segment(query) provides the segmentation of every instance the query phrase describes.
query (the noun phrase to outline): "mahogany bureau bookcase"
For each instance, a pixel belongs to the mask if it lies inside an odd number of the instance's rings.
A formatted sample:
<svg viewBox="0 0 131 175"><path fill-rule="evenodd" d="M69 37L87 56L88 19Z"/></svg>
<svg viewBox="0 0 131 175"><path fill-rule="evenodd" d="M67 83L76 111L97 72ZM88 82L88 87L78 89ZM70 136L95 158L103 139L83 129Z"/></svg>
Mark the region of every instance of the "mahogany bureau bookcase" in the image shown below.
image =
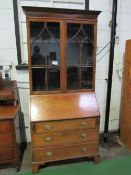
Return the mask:
<svg viewBox="0 0 131 175"><path fill-rule="evenodd" d="M95 77L96 55L97 22L97 18L100 13L99 11L71 10L65 9L57 9L28 7L24 7L23 9L26 15L27 27L28 51L29 74L30 86L30 116L31 124L32 146L32 172L34 173L38 171L39 166L44 164L47 162L83 157L90 157L94 158L95 162L99 162L99 119L100 115L95 93Z"/></svg>

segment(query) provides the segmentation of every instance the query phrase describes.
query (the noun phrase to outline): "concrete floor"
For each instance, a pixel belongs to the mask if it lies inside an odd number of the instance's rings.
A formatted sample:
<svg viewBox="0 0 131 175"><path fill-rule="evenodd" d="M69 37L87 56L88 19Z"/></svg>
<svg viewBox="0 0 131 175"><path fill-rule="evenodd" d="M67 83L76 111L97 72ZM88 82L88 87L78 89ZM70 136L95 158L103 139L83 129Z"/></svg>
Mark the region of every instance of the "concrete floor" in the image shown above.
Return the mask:
<svg viewBox="0 0 131 175"><path fill-rule="evenodd" d="M122 145L119 147L110 148L108 149L101 146L100 149L100 153L101 161L107 160L115 158L117 158L128 155L131 155L131 151L128 150L123 146ZM31 146L32 145L28 144L27 149L25 151L20 172L31 172ZM16 169L10 165L0 165L0 175L15 175L19 173L16 173Z"/></svg>

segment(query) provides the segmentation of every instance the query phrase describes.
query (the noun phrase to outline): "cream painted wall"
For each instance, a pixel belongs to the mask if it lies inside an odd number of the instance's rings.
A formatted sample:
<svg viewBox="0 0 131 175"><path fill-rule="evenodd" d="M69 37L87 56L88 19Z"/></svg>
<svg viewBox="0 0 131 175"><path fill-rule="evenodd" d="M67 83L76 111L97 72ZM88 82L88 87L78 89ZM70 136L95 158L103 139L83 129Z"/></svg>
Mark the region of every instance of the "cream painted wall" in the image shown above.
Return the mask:
<svg viewBox="0 0 131 175"><path fill-rule="evenodd" d="M20 99L23 113L24 113L25 119L27 138L28 141L31 141L30 134L29 104L29 84L28 71L16 71L15 65L17 65L17 55L15 33L14 29L13 8L12 0L1 0L0 7L0 36L1 40L0 45L0 64L6 62L12 62L11 78L17 80L20 95ZM119 38L119 42L115 46L115 57L114 64L113 81L111 102L110 121L110 127L109 125L110 130L118 129L119 119L119 111L121 92L121 83L123 59L124 50L125 44L125 40L131 38L131 24L129 23L131 16L130 8L131 10L131 4L130 0L121 1L123 0L118 0L119 4L118 3L117 34ZM21 6L27 5L34 6L54 7L73 8L84 9L84 0L40 0L39 2L34 0L30 1L24 0L19 0L19 17L21 40L22 54L22 58L23 62L27 62L27 41L25 17L24 13L22 11ZM96 92L101 114L101 125L100 130L103 131L104 122L105 114L105 105L107 84L106 80L108 75L109 45L104 51L97 55L96 76ZM98 19L98 26L97 49L97 54L110 40L110 28L108 24L111 19L112 4L112 0L90 0L90 10L98 10L102 11Z"/></svg>

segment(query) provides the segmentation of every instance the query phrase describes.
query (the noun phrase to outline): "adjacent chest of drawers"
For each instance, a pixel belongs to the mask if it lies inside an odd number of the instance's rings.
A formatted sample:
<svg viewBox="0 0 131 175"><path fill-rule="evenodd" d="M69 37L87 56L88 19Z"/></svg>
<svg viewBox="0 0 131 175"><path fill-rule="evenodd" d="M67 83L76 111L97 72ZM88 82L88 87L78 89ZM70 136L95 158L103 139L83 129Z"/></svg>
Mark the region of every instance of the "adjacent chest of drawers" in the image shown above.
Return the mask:
<svg viewBox="0 0 131 175"><path fill-rule="evenodd" d="M18 168L19 168L19 151L17 142L16 131L16 127L18 127L17 122L18 124L18 115L17 117L18 107L16 106L0 106L0 163L12 163L17 166L15 167ZM17 131L18 133L18 130Z"/></svg>
<svg viewBox="0 0 131 175"><path fill-rule="evenodd" d="M37 172L39 167L47 162L76 158L81 157L90 157L94 158L95 162L99 162L99 112L97 108L94 94L79 94L73 95L67 94L62 96L58 95L48 95L43 97L37 96L31 98L31 104L32 108L31 113L31 119L32 147L32 169L33 173ZM86 107L81 105L79 100L84 97L87 102ZM88 109L88 100L92 100L93 104L92 108ZM58 104L53 102L57 99ZM70 103L73 105L71 107ZM67 102L69 105L68 107ZM81 115L81 117L78 116ZM70 98L70 102L69 101Z"/></svg>

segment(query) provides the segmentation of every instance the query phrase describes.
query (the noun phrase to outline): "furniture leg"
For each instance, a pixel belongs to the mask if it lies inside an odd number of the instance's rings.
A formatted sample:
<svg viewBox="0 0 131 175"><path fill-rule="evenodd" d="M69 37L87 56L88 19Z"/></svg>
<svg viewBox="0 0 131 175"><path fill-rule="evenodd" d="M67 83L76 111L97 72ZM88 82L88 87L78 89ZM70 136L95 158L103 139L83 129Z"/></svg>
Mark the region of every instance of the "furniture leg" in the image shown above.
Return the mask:
<svg viewBox="0 0 131 175"><path fill-rule="evenodd" d="M37 164L32 164L32 173L37 173L39 168L39 165Z"/></svg>

